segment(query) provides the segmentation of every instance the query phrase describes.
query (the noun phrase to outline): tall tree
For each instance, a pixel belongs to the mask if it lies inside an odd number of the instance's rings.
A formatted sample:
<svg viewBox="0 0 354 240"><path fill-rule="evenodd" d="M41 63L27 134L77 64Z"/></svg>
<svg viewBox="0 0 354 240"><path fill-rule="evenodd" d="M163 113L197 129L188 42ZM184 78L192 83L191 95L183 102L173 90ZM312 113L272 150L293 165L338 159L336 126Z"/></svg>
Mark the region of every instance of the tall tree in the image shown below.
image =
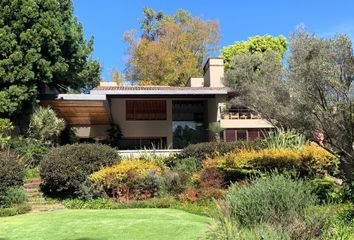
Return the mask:
<svg viewBox="0 0 354 240"><path fill-rule="evenodd" d="M283 36L274 37L269 35L259 36L249 37L247 41L241 41L237 42L232 45L224 47L221 52L225 62L225 69L229 68L230 63L232 59L236 55L246 53L261 55L267 51L271 50L275 52L279 55L279 60L283 59L283 57L287 49L287 42L285 37Z"/></svg>
<svg viewBox="0 0 354 240"><path fill-rule="evenodd" d="M142 85L171 85L184 86L190 77L201 75L203 63L216 49L220 37L218 22L209 20L206 21L200 18L194 17L188 12L184 10L179 10L173 15L165 15L161 12L157 12L150 8L144 8L144 18L140 23L142 32L140 37L136 38L136 31L131 31L125 34L125 39L128 45L128 50L127 52L129 56L125 72L127 80L134 81Z"/></svg>
<svg viewBox="0 0 354 240"><path fill-rule="evenodd" d="M1 0L0 6L0 115L11 116L21 111L25 103L33 102L36 98L37 94L45 85L53 87L61 87L64 92L66 88L77 89L95 86L99 83L100 67L99 63L91 58L93 39L86 41L83 33L82 26L73 15L73 6L70 0Z"/></svg>
<svg viewBox="0 0 354 240"><path fill-rule="evenodd" d="M341 167L347 178L353 177L351 171L353 166L354 154L353 146L354 140L354 110L353 106L354 94L353 90L354 70L354 61L352 43L347 36L339 35L332 39L326 39L311 35L301 30L290 37L290 52L287 61L287 70L282 66L274 52L270 51L260 61L258 71L254 71L252 61L258 58L254 55L244 55L244 59L233 58L230 63L230 67L226 74L226 82L239 93L237 99L260 113L275 125L297 130L316 140L324 147L340 156L342 160Z"/></svg>

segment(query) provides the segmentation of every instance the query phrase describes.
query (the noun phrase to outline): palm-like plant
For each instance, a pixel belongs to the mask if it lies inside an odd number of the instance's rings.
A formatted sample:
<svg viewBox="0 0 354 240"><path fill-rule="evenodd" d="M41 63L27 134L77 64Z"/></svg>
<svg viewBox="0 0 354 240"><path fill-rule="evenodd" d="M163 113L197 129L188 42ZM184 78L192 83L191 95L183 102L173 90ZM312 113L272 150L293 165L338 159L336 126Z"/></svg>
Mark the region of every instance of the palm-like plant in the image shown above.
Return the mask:
<svg viewBox="0 0 354 240"><path fill-rule="evenodd" d="M29 128L29 135L46 143L53 144L57 139L61 132L65 126L65 121L62 119L57 117L55 112L51 108L47 107L48 108L42 107L38 107L31 116Z"/></svg>

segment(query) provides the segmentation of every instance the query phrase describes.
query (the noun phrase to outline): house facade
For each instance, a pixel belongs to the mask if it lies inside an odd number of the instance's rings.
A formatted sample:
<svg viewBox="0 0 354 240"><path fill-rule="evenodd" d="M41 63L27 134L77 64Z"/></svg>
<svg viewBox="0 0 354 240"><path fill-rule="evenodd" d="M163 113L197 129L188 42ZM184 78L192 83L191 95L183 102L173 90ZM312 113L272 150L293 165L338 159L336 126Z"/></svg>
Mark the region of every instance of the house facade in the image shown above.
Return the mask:
<svg viewBox="0 0 354 240"><path fill-rule="evenodd" d="M163 148L181 148L188 144L210 140L212 136L208 129L209 123L218 122L223 129L222 136L223 141L252 140L262 136L263 132L271 129L272 125L257 114L241 106L235 106L227 107L226 103L234 94L224 86L224 71L223 58L210 58L204 66L204 76L199 78L191 78L187 86L183 87L149 86L117 86L111 83L103 83L98 87L91 90L89 94L60 94L51 99L41 100L42 105L51 107L57 112L58 116L65 119L66 123L74 129L77 136L83 140L105 141L108 137L110 129L114 126L119 126L122 134L119 144L121 149L146 148L154 147Z"/></svg>

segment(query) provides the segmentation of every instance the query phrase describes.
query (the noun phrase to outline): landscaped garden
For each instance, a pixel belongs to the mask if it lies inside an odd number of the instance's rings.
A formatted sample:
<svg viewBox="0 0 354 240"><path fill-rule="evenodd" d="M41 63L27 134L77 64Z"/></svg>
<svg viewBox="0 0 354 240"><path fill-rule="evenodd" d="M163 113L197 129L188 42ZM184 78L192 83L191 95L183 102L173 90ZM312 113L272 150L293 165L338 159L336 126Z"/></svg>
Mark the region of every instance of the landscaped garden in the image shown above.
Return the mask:
<svg viewBox="0 0 354 240"><path fill-rule="evenodd" d="M138 158L120 157L115 149L107 145L97 144L69 144L56 147L52 144L58 140L56 133L48 134L46 139L40 139L33 133L22 138L15 137L4 139L7 151L1 152L1 202L0 215L4 217L0 225L0 239L116 239L118 235L123 239L261 239L352 239L354 230L353 210L351 190L353 183L342 181L339 158L297 132L280 130L268 133L263 140L244 142L213 142L190 145L177 154L164 157L153 154L142 155ZM48 119L56 119L55 113L47 109L41 109L32 116L32 121L44 122ZM42 132L51 131L55 128L41 127ZM11 129L11 124L3 124L3 128ZM42 110L46 113L44 118L39 117ZM31 208L34 212L23 215L17 215L29 212Z"/></svg>

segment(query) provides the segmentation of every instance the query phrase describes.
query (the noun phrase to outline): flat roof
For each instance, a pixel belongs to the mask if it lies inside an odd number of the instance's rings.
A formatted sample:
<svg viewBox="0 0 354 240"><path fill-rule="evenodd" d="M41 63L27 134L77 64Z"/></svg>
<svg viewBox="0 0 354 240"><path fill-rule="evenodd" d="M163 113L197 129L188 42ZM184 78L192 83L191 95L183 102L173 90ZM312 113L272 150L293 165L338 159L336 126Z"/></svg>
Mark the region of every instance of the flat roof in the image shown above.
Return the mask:
<svg viewBox="0 0 354 240"><path fill-rule="evenodd" d="M90 91L91 95L95 94L110 95L209 95L207 94L214 95L225 95L229 92L228 88L222 87L186 87L152 86L101 86L96 88L95 88Z"/></svg>
<svg viewBox="0 0 354 240"><path fill-rule="evenodd" d="M98 94L59 94L53 99L58 100L90 100L94 101L96 100L105 101L106 99L106 95Z"/></svg>

